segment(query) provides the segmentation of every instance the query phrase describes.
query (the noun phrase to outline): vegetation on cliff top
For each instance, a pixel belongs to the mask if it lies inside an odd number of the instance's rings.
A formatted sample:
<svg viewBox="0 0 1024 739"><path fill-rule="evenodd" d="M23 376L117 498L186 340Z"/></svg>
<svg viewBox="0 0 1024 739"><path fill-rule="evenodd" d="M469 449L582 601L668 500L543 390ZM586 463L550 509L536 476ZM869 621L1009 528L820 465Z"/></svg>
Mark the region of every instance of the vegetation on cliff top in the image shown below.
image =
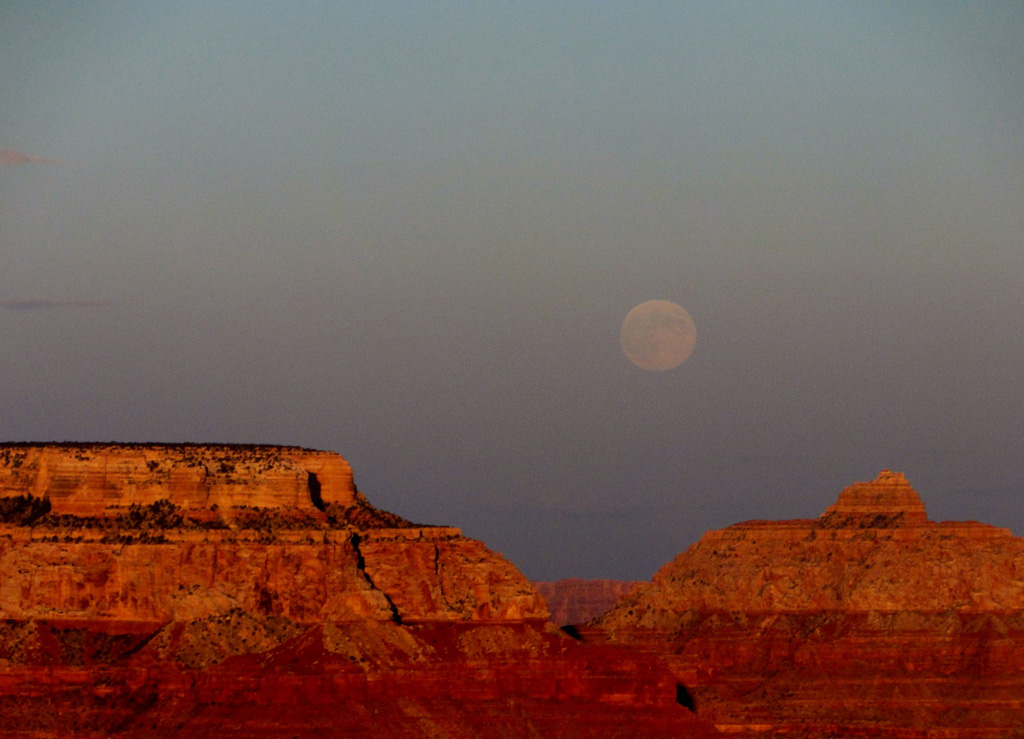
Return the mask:
<svg viewBox="0 0 1024 739"><path fill-rule="evenodd" d="M230 515L220 517L216 507L204 512L205 516L197 517L165 498L149 504L133 504L111 516L83 516L53 513L48 497L39 498L29 495L0 497L0 524L8 524L68 534L90 530L103 532L102 541L109 543L160 543L167 541L164 532L175 530L234 530L259 532L260 539L270 543L278 531L300 529L349 529L406 528L418 526L397 515L375 508L358 492L355 503L349 507L333 503L325 506L326 519L300 510L242 506L232 509Z"/></svg>
<svg viewBox="0 0 1024 739"><path fill-rule="evenodd" d="M0 497L0 523L9 523L24 526L32 525L38 520L48 514L51 509L49 498L37 498L27 495L9 497Z"/></svg>

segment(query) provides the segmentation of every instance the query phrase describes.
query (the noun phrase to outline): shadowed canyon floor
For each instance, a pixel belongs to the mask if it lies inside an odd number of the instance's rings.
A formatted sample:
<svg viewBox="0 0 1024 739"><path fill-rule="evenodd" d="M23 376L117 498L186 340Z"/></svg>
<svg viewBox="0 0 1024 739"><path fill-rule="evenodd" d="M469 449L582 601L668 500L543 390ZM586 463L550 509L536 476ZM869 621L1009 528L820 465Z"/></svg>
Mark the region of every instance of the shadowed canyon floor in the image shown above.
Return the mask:
<svg viewBox="0 0 1024 739"><path fill-rule="evenodd" d="M664 657L690 696L698 714L734 736L828 737L887 737L904 739L1024 737L1024 541L1006 530L978 523L929 522L922 501L901 474L883 471L876 481L851 485L818 520L752 521L711 532L656 573L652 582L637 587L610 612L578 631L590 642L624 645Z"/></svg>
<svg viewBox="0 0 1024 739"><path fill-rule="evenodd" d="M680 704L675 679L660 658L612 645L583 644L551 625L544 602L513 565L452 527L418 526L372 506L353 486L350 466L336 454L284 447L191 445L11 444L0 447L0 735L30 737L170 736L175 737L269 736L424 737L713 737L721 734Z"/></svg>

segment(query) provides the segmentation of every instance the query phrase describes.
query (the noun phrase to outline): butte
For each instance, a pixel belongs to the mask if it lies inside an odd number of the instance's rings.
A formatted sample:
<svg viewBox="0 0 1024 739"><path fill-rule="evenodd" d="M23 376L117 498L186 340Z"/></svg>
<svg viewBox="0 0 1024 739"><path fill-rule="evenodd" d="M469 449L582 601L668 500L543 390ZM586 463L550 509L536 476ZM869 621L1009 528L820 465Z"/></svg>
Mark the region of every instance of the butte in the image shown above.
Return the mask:
<svg viewBox="0 0 1024 739"><path fill-rule="evenodd" d="M798 739L829 737L882 737L890 739L1003 739L1024 736L1024 541L1004 529L973 522L930 522L920 497L901 474L885 470L873 482L852 484L817 520L749 521L708 533L602 617L577 629L586 641L629 646L666 659L697 713L733 737L783 736Z"/></svg>

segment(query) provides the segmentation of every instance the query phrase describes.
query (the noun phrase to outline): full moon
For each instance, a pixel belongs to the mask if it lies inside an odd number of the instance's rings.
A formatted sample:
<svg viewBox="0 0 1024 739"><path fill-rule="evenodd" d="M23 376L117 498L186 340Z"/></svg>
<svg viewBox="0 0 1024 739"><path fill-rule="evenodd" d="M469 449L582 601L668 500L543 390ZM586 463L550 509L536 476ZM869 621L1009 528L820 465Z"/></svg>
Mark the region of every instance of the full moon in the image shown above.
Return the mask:
<svg viewBox="0 0 1024 739"><path fill-rule="evenodd" d="M694 348L696 337L696 330L692 317L680 306L667 300L652 300L636 306L626 316L621 326L620 343L627 358L637 366L649 371L665 371L678 366L688 359Z"/></svg>

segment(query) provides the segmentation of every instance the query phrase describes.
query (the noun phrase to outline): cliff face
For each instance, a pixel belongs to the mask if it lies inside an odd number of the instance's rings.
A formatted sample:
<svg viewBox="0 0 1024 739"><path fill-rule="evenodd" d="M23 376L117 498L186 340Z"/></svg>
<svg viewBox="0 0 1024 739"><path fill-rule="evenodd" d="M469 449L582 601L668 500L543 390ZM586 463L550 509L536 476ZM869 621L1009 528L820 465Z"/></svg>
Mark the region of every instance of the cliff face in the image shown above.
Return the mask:
<svg viewBox="0 0 1024 739"><path fill-rule="evenodd" d="M551 614L551 620L558 625L576 625L594 619L608 611L636 585L641 584L636 582L611 580L591 580L571 578L554 582L533 582L534 587L544 599Z"/></svg>
<svg viewBox="0 0 1024 739"><path fill-rule="evenodd" d="M352 505L355 493L350 466L340 455L291 447L224 445L19 444L0 447L0 496L28 495L49 500L54 512L82 516L103 516L134 504L146 506L162 499L188 511L207 511L215 506L225 512L241 506L321 511L326 503Z"/></svg>
<svg viewBox="0 0 1024 739"><path fill-rule="evenodd" d="M885 470L874 482L853 484L819 519L775 522L752 521L709 533L624 599L617 607L583 631L586 638L600 642L626 644L666 657L690 692L700 714L731 733L750 737L773 731L796 737L1009 737L1024 725L1024 541L1004 530L976 523L936 523L928 520L919 497L902 476Z"/></svg>
<svg viewBox="0 0 1024 739"><path fill-rule="evenodd" d="M615 647L582 645L551 626L544 602L513 565L452 527L417 526L373 507L354 489L348 464L337 455L291 448L145 445L11 445L0 449L0 736L360 736L387 737L558 736L714 736L718 734L678 703L674 678L660 661Z"/></svg>
<svg viewBox="0 0 1024 739"><path fill-rule="evenodd" d="M0 618L35 619L57 617L66 622L106 620L156 624L214 616L237 609L250 613L286 618L299 626L354 619L415 621L547 620L543 602L510 563L451 528L380 529L353 534L345 531L298 529L267 536L261 531L166 532L160 543L104 541L100 532L81 531L71 535L44 527L28 532L0 531Z"/></svg>

